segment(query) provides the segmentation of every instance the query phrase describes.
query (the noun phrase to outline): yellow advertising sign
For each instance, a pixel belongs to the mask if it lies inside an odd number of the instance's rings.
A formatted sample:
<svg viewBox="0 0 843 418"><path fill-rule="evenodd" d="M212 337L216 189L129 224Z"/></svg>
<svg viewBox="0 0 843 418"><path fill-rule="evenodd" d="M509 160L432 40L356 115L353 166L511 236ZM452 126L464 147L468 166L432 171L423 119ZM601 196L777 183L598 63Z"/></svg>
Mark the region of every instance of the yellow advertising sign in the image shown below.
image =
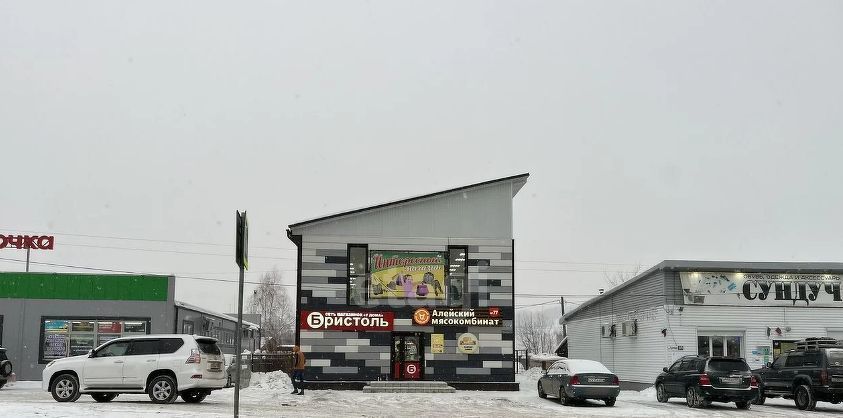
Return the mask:
<svg viewBox="0 0 843 418"><path fill-rule="evenodd" d="M445 257L443 252L375 251L371 251L370 257L371 278L369 288L369 299L376 299L394 298L399 299L426 299L445 300Z"/></svg>
<svg viewBox="0 0 843 418"><path fill-rule="evenodd" d="M477 354L479 351L479 342L477 338L474 334L470 333L463 333L458 337L457 346L458 350L463 353L468 354Z"/></svg>
<svg viewBox="0 0 843 418"><path fill-rule="evenodd" d="M444 341L444 334L431 334L431 353L444 353L445 344Z"/></svg>

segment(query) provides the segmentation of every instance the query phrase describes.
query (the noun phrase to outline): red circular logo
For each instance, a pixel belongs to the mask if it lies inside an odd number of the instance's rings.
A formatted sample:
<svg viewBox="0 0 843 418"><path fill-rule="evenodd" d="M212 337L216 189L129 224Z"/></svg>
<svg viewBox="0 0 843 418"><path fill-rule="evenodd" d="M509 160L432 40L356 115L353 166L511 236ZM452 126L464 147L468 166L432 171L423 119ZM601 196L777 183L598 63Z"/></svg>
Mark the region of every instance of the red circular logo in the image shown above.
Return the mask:
<svg viewBox="0 0 843 418"><path fill-rule="evenodd" d="M430 322L431 318L431 314L427 309L423 308L419 308L414 312L413 316L413 320L415 324L420 325L426 325Z"/></svg>

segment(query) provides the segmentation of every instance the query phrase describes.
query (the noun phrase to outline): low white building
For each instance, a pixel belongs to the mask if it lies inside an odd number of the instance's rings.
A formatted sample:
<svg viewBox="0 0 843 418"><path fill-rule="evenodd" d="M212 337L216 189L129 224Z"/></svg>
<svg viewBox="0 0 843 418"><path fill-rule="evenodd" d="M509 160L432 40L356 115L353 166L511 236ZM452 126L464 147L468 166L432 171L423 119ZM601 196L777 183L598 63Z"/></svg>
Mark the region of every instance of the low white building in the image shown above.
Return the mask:
<svg viewBox="0 0 843 418"><path fill-rule="evenodd" d="M808 337L828 336L843 339L843 301L840 296L843 279L843 263L718 262L714 261L664 261L632 279L586 302L563 317L562 321L567 325L569 358L598 360L620 376L624 388L638 389L651 386L661 369L684 355L701 354L744 358L752 368L760 367L792 347L793 342Z"/></svg>

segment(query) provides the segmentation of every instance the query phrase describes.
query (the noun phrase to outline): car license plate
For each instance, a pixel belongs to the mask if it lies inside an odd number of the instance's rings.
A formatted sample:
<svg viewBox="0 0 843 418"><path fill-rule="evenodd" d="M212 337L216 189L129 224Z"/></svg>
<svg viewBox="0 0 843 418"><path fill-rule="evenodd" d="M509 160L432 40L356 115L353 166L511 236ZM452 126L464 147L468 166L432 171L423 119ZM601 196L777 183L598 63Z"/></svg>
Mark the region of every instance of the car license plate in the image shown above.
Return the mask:
<svg viewBox="0 0 843 418"><path fill-rule="evenodd" d="M221 363L219 362L211 362L210 365L209 370L212 371L221 371Z"/></svg>
<svg viewBox="0 0 843 418"><path fill-rule="evenodd" d="M738 384L741 382L741 378L737 378L725 377L720 379L722 384Z"/></svg>
<svg viewBox="0 0 843 418"><path fill-rule="evenodd" d="M603 383L607 380L603 378L589 378L587 379L588 383Z"/></svg>

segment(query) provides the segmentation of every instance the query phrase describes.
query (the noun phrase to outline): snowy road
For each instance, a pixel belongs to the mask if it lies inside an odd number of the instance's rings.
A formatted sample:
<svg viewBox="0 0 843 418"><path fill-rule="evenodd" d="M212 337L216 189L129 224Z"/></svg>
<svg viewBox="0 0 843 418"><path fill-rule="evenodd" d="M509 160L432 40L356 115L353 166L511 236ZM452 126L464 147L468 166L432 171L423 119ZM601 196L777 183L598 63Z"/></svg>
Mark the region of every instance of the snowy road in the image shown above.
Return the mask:
<svg viewBox="0 0 843 418"><path fill-rule="evenodd" d="M259 417L275 416L358 417L412 416L419 417L459 417L580 416L668 417L739 416L758 416L807 417L840 416L843 406L819 403L816 412L803 412L795 408L792 401L771 398L765 406L755 406L749 411L738 411L733 404L714 404L707 409L695 410L687 408L682 400L676 399L666 404L656 402L652 389L644 392L622 392L615 407L606 407L600 402L590 402L574 406L562 406L553 399L539 399L535 392L535 374L518 375L523 387L520 392L478 392L460 391L454 394L367 394L357 391L309 391L303 396L290 395L289 381L284 376L273 378L258 375L255 385L241 391L241 415ZM141 417L149 416L186 417L231 416L233 408L233 389L215 392L199 405L187 404L180 401L170 405L153 405L146 395L121 395L111 403L96 403L88 396L83 396L76 403L62 404L55 402L48 393L40 391L40 382L21 382L0 390L0 416L29 417Z"/></svg>

